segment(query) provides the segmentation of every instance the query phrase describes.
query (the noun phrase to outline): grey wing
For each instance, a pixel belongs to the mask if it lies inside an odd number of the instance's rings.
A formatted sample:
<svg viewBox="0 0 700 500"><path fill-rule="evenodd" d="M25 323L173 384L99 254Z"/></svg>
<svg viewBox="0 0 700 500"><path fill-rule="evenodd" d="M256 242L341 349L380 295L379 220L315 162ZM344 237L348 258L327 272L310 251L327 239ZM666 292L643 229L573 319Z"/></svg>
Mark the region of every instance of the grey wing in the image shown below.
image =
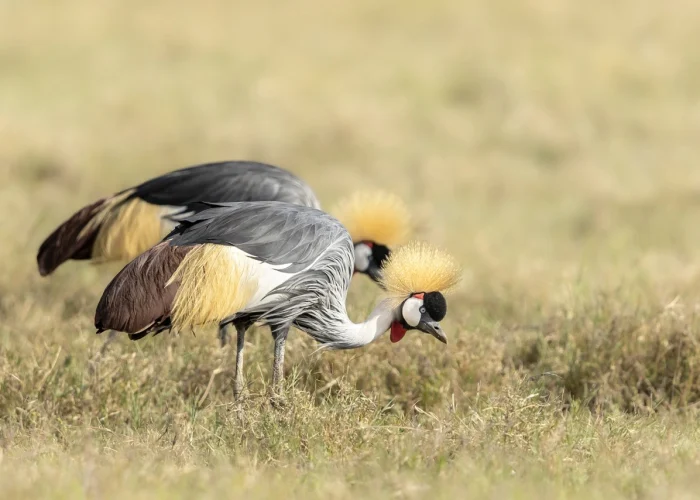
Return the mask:
<svg viewBox="0 0 700 500"><path fill-rule="evenodd" d="M178 170L150 180L134 188L134 195L151 204L177 206L191 211L191 206L199 201L216 202L277 201L316 208L320 206L318 201L310 186L289 171L265 163L240 161L229 161L199 165Z"/></svg>
<svg viewBox="0 0 700 500"><path fill-rule="evenodd" d="M312 268L292 276L286 281L267 294L265 303L245 310L225 320L225 324L242 317L255 321L263 321L269 324L293 324L310 335L327 348L344 348L333 329L326 326L342 324L347 318L345 302L352 275L353 246L338 240Z"/></svg>
<svg viewBox="0 0 700 500"><path fill-rule="evenodd" d="M186 217L180 219L180 225L167 237L172 245L183 246L207 243L235 246L255 259L279 267L280 272L295 273L308 268L323 255L328 248L339 244L352 249L352 242L347 231L338 221L327 214L318 210L306 207L276 202L252 202L242 203L209 204L208 208ZM348 273L351 273L354 264L351 260L348 264Z"/></svg>

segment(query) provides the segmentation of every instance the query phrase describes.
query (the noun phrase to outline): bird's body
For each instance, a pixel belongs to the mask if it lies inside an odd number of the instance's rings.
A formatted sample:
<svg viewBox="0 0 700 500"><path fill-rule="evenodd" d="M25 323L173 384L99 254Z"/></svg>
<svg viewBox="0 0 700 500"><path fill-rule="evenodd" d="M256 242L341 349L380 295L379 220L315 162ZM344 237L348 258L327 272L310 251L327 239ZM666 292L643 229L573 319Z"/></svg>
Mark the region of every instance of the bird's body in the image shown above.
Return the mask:
<svg viewBox="0 0 700 500"><path fill-rule="evenodd" d="M62 224L44 241L39 250L37 258L40 275L47 276L67 260L128 261L155 245L177 225L171 218L196 210L198 202L278 201L318 208L320 205L312 190L306 183L290 172L265 163L240 161L228 161L199 165L177 170L155 178L84 207Z"/></svg>
<svg viewBox="0 0 700 500"><path fill-rule="evenodd" d="M48 275L67 260L88 260L100 263L115 261L128 262L161 241L177 224L178 218L194 213L202 207L201 202L229 202L274 201L319 208L320 204L310 186L289 171L264 163L248 161L226 161L198 165L177 170L149 180L84 207L57 228L41 245L37 258L39 270L42 276ZM225 346L229 337L225 327L219 329L219 341ZM102 349L101 354L115 338L113 331Z"/></svg>
<svg viewBox="0 0 700 500"><path fill-rule="evenodd" d="M246 329L256 321L269 324L275 339L275 362L273 379L276 385L280 381L285 339L292 324L325 346L338 349L359 347L367 344L389 329L397 325L404 329L419 328L424 323L406 324L401 309L403 301L382 301L366 321L357 325L348 318L345 302L353 271L355 247L345 227L332 217L317 209L275 202L244 203L210 204L209 208L181 219L181 224L162 242L127 265L108 285L97 308L95 324L99 332L108 329L127 332L133 340L170 328L181 330L212 322L235 324L239 336L235 393L240 393L243 339ZM445 341L434 320L423 329Z"/></svg>
<svg viewBox="0 0 700 500"><path fill-rule="evenodd" d="M167 240L126 267L108 287L98 308L98 318L110 311L108 321L97 320L97 328L125 331L139 337L172 326L182 330L217 321L225 323L252 323L260 321L273 324L294 324L321 343L334 348L354 347L356 330L348 322L345 303L354 265L353 244L346 230L337 220L318 210L272 202L253 202L215 206L186 218ZM140 296L140 290L149 290L155 281L164 288L178 287L170 305L154 313L146 297ZM169 275L154 281L153 276L159 277L163 268L172 269L168 264L179 258L181 265ZM118 292L118 297L114 301L112 292ZM134 274L134 268L146 271ZM125 293L125 286L134 288Z"/></svg>

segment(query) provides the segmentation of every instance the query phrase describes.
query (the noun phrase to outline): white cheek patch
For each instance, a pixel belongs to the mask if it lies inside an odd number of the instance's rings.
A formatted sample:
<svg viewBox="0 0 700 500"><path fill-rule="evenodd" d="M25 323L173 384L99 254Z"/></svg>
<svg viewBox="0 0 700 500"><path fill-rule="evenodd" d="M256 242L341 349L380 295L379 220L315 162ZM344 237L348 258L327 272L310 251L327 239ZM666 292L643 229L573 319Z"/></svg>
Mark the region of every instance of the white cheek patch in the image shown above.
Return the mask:
<svg viewBox="0 0 700 500"><path fill-rule="evenodd" d="M423 306L423 300L415 298L408 298L404 303L402 309L402 313L404 321L411 327L415 327L419 324L422 314L420 310Z"/></svg>
<svg viewBox="0 0 700 500"><path fill-rule="evenodd" d="M355 269L359 272L365 272L368 270L371 256L372 254L372 249L364 244L359 244L355 246Z"/></svg>

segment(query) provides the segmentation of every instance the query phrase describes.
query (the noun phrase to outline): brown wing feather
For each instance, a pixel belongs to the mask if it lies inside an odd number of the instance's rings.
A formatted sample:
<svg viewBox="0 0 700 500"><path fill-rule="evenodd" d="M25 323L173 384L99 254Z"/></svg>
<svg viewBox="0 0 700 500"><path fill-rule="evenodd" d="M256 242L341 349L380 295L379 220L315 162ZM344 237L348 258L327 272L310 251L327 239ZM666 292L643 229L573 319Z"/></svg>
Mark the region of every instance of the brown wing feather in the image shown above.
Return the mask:
<svg viewBox="0 0 700 500"><path fill-rule="evenodd" d="M70 259L81 260L90 259L94 242L100 228L100 223L88 228L88 226L95 216L102 212L110 198L104 198L82 208L55 230L51 234L42 244L38 252L37 259L40 275L47 276L63 263Z"/></svg>
<svg viewBox="0 0 700 500"><path fill-rule="evenodd" d="M178 283L166 284L192 247L171 247L168 242L162 242L133 260L119 272L106 288L96 309L95 326L99 332L107 330L144 334L160 330L163 324L169 321L173 301L178 288Z"/></svg>

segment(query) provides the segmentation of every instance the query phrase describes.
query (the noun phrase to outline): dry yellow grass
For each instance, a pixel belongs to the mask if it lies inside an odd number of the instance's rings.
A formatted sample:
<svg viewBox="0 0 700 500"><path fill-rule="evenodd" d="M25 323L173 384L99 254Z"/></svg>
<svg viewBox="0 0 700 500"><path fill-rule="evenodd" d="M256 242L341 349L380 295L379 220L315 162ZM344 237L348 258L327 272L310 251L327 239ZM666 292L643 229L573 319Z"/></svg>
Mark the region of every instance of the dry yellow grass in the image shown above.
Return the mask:
<svg viewBox="0 0 700 500"><path fill-rule="evenodd" d="M4 498L233 497L434 497L510 498L681 498L698 492L700 371L699 317L700 291L700 118L700 4L696 2L529 0L398 2L244 2L10 0L0 4L0 306L0 495ZM418 224L414 236L447 248L466 270L462 288L449 299L449 347L415 332L394 346L385 338L360 351L312 355L315 346L302 334L291 334L287 354L288 410L272 411L263 396L273 354L268 332L250 334L245 368L251 396L239 409L231 403L232 356L218 349L214 332L117 343L99 363L91 361L103 342L91 328L95 304L116 268L67 264L48 279L39 278L32 255L51 229L81 205L177 167L222 159L255 159L285 166L310 181L325 208L355 190L387 188L407 200ZM349 298L351 316L364 317L380 294L376 286L358 276Z"/></svg>

